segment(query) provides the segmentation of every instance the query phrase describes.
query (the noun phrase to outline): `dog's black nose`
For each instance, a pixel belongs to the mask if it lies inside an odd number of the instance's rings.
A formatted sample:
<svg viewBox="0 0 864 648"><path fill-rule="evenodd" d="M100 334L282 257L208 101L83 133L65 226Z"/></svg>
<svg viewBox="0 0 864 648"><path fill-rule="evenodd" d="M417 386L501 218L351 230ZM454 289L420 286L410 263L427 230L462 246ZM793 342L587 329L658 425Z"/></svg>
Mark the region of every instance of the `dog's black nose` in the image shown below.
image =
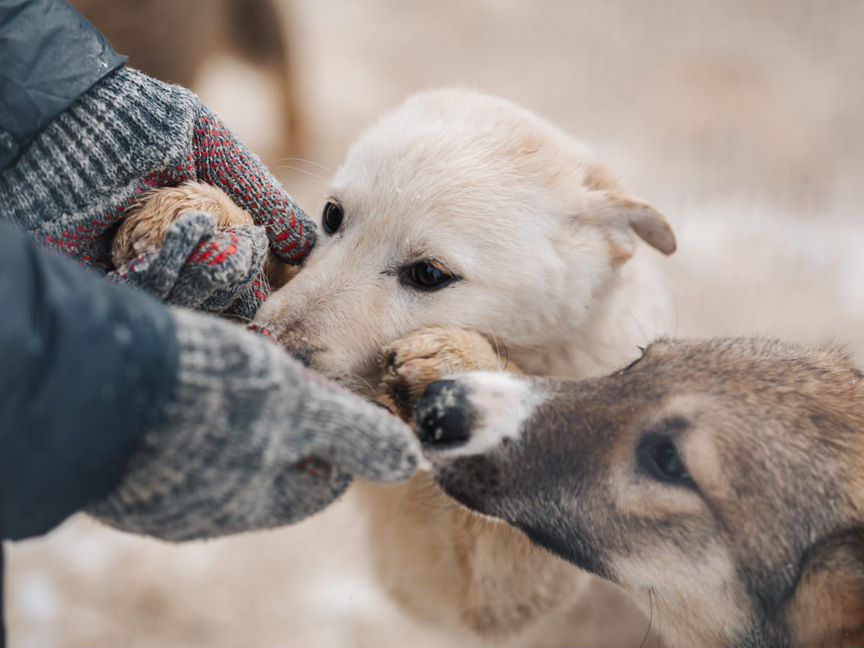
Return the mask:
<svg viewBox="0 0 864 648"><path fill-rule="evenodd" d="M454 380L440 380L429 385L418 403L415 415L418 435L424 445L442 447L464 443L469 439L473 422L473 411L464 385Z"/></svg>

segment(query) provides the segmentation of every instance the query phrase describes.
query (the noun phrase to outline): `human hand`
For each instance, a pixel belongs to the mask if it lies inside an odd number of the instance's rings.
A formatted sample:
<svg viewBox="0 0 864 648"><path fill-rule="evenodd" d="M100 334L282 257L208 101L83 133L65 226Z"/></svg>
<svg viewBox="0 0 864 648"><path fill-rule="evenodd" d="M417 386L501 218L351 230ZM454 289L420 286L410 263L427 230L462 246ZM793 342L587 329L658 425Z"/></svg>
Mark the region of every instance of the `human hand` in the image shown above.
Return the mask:
<svg viewBox="0 0 864 648"><path fill-rule="evenodd" d="M419 445L409 427L376 405L363 400L302 366L269 340L211 317L176 309L175 316L180 355L176 397L163 416L163 423L149 432L131 460L123 482L108 498L92 507L91 514L120 529L176 541L212 537L293 523L323 509L345 491L354 476L385 482L407 480L420 464Z"/></svg>
<svg viewBox="0 0 864 648"><path fill-rule="evenodd" d="M17 223L39 241L104 272L116 270L111 261L112 236L129 211L146 192L196 179L220 188L265 231L274 254L287 263L300 264L315 243L315 226L263 165L194 94L183 88L162 83L134 70L124 67L98 83L44 129L14 165L0 174L0 218Z"/></svg>

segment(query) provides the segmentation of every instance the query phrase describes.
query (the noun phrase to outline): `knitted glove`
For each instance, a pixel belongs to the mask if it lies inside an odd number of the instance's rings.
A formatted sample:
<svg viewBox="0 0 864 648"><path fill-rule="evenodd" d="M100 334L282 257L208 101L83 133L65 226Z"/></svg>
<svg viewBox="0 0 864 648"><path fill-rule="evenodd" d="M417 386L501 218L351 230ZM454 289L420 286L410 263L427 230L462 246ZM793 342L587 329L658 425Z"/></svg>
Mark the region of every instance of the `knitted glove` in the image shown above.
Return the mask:
<svg viewBox="0 0 864 648"><path fill-rule="evenodd" d="M198 180L220 187L266 231L272 251L286 263L300 263L315 243L315 227L259 160L243 146L212 112L189 90L157 81L133 69L123 68L101 80L42 131L15 164L0 175L0 219L15 222L37 240L104 272L112 270L110 251L113 234L127 209L146 191L157 187L176 186L188 180ZM148 268L164 261L177 268L176 261L161 257L149 260ZM201 241L197 253L202 254L211 241Z"/></svg>
<svg viewBox="0 0 864 648"><path fill-rule="evenodd" d="M172 226L161 248L145 253L107 276L115 281L139 287L171 304L214 312L224 312L250 321L266 296L267 284L263 279L262 270L267 254L267 238L260 228L238 226L218 231L214 218L205 213L190 213L181 217Z"/></svg>
<svg viewBox="0 0 864 648"><path fill-rule="evenodd" d="M164 416L164 423L147 434L132 458L121 485L106 499L91 507L91 514L119 529L175 541L206 538L293 523L325 507L347 489L353 474L377 481L400 481L413 475L419 463L419 445L405 424L378 407L355 396L301 366L270 341L219 320L180 309L174 312L180 349L178 384L175 397Z"/></svg>

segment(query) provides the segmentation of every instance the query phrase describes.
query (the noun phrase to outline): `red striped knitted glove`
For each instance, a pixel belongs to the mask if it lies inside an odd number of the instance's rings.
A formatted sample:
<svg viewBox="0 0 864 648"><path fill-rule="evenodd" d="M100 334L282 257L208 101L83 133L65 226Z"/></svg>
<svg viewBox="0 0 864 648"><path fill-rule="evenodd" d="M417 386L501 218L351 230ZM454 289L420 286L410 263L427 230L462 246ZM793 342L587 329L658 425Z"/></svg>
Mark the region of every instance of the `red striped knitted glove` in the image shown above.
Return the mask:
<svg viewBox="0 0 864 648"><path fill-rule="evenodd" d="M257 158L236 138L217 116L202 106L195 125L195 134L193 140L193 154L195 159L197 179L221 188L234 202L250 214L257 225L264 227L270 241L270 249L286 263L297 264L303 260L315 242L315 226Z"/></svg>
<svg viewBox="0 0 864 648"><path fill-rule="evenodd" d="M0 219L17 223L34 238L104 272L113 270L110 251L113 234L128 209L143 193L157 187L175 186L190 180L200 180L220 187L267 232L272 250L287 263L299 264L315 243L315 226L262 164L191 91L157 81L132 69L124 68L100 81L41 132L15 164L0 175Z"/></svg>

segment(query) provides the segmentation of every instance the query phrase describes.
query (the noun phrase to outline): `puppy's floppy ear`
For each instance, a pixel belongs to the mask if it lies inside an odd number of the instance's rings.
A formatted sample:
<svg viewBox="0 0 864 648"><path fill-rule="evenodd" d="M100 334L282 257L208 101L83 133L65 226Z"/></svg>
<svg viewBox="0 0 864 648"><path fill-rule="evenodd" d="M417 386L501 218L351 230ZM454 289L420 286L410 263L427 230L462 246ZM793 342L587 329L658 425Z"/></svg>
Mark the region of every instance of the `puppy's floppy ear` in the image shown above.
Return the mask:
<svg viewBox="0 0 864 648"><path fill-rule="evenodd" d="M795 646L864 646L864 529L854 529L841 532L822 540L808 551L796 589L787 606L786 619Z"/></svg>
<svg viewBox="0 0 864 648"><path fill-rule="evenodd" d="M613 265L619 265L631 257L635 250L634 233L647 243L664 254L672 254L676 248L676 240L673 230L663 215L650 205L640 200L622 195L616 190L591 191L589 199L592 213L592 220L608 231Z"/></svg>

